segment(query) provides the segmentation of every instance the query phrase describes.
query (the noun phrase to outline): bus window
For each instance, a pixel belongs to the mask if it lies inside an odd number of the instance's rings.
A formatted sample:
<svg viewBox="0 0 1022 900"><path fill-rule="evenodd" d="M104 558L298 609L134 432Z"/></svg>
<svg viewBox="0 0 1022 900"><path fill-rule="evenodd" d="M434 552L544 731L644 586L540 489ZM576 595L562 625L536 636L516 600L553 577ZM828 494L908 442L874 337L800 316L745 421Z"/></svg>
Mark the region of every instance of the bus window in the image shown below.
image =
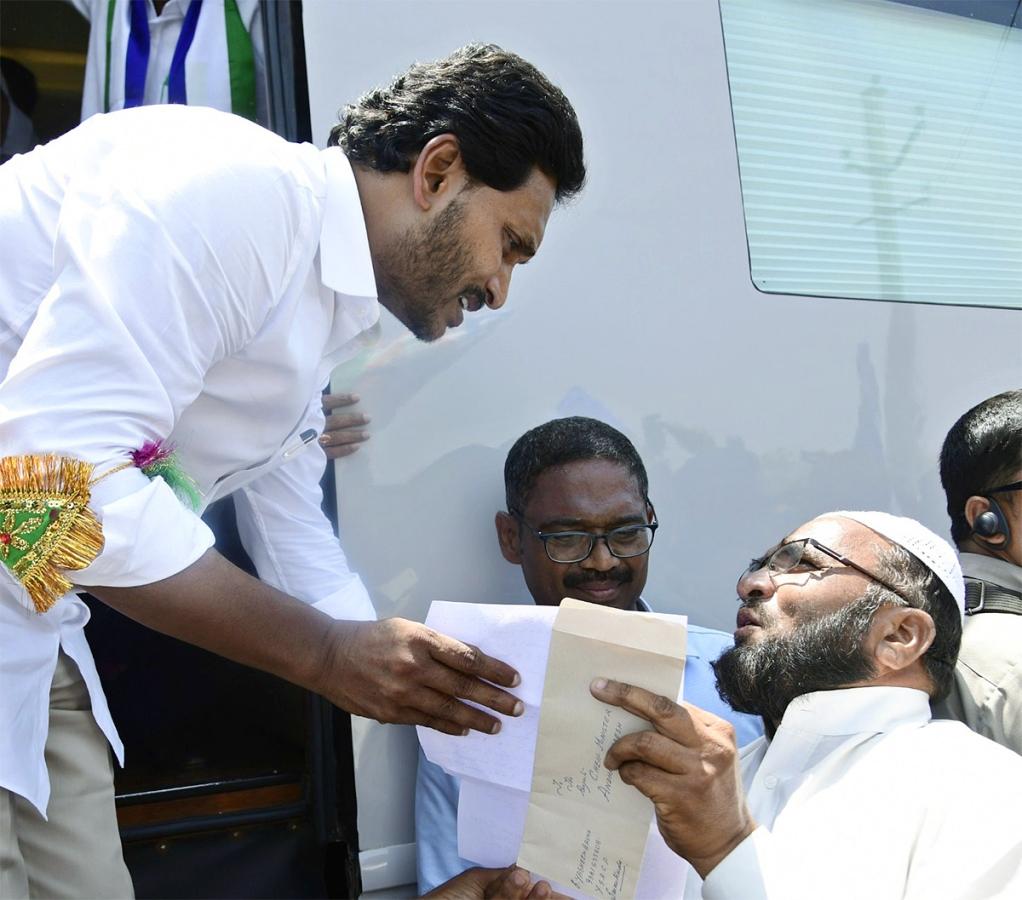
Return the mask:
<svg viewBox="0 0 1022 900"><path fill-rule="evenodd" d="M802 0L720 0L752 277L757 288L763 292L964 305L1019 307L1022 281L1022 82L1022 30L1016 3L987 4L842 0L818 4Z"/></svg>

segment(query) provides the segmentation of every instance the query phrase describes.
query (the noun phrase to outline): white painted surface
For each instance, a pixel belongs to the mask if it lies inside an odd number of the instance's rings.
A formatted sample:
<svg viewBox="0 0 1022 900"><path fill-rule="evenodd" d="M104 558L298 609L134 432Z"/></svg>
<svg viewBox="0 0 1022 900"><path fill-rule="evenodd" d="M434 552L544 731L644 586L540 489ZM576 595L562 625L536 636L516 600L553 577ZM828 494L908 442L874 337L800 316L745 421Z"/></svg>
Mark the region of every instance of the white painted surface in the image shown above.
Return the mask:
<svg viewBox="0 0 1022 900"><path fill-rule="evenodd" d="M660 522L646 594L660 611L686 613L696 623L731 630L737 573L749 556L824 509L873 507L916 516L940 533L948 533L935 461L942 438L957 416L983 398L1022 383L1022 317L1017 312L761 294L751 283L718 8L712 0L668 2L386 2L305 0L305 22L312 114L317 142L323 144L338 107L418 59L435 58L470 40L494 41L529 58L565 90L579 113L586 139L589 186L574 206L554 212L541 253L515 280L507 309L481 315L435 346L417 345L387 316L377 362L338 371L334 387L357 390L373 420L369 445L338 467L341 534L350 559L365 581L381 614L422 619L431 600L514 602L524 599L520 574L499 556L491 518L503 504L502 466L508 447L524 430L559 414L583 413L606 419L629 434L644 457ZM361 847L366 851L411 845L415 757L414 732L358 720L354 727ZM405 883L402 848L373 875L379 885Z"/></svg>

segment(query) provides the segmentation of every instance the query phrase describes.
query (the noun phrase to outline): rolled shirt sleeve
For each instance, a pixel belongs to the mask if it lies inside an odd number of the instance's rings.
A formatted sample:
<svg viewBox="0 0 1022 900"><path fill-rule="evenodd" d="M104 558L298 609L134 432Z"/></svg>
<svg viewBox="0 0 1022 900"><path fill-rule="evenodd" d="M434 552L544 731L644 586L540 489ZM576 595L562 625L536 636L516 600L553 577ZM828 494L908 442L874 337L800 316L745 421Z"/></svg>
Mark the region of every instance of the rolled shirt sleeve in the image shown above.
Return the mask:
<svg viewBox="0 0 1022 900"><path fill-rule="evenodd" d="M335 619L374 621L376 614L363 582L350 568L339 542L322 510L322 492L320 485L327 461L324 451L314 439L281 466L257 478L234 493L239 535L262 580L283 591L306 602ZM314 431L317 436L323 432L324 416L318 394L307 409L300 431Z"/></svg>

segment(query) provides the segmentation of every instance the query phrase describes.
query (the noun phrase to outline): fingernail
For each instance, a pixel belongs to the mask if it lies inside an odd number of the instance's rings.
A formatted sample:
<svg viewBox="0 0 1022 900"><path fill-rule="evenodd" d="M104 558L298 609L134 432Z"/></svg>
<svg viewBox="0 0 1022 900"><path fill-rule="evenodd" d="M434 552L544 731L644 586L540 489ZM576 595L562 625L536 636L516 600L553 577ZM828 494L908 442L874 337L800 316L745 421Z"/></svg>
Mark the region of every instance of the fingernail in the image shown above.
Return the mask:
<svg viewBox="0 0 1022 900"><path fill-rule="evenodd" d="M520 675L516 672L511 683L510 687L516 687L520 685L521 679Z"/></svg>
<svg viewBox="0 0 1022 900"><path fill-rule="evenodd" d="M368 423L372 421L370 416L366 415L363 414L362 419L363 423Z"/></svg>
<svg viewBox="0 0 1022 900"><path fill-rule="evenodd" d="M607 687L607 680L603 678L597 678L592 681L591 685L591 689L598 691L604 691Z"/></svg>
<svg viewBox="0 0 1022 900"><path fill-rule="evenodd" d="M528 875L523 871L519 869L514 872L512 876L512 880L517 887L524 887L528 882Z"/></svg>
<svg viewBox="0 0 1022 900"><path fill-rule="evenodd" d="M353 393L349 395L352 402L359 402L360 398L360 395Z"/></svg>
<svg viewBox="0 0 1022 900"><path fill-rule="evenodd" d="M370 434L366 432L361 432L360 435L360 440L365 441L369 439L370 438Z"/></svg>
<svg viewBox="0 0 1022 900"><path fill-rule="evenodd" d="M512 711L512 715L517 717L521 715L524 711L524 704L520 700L516 702L514 707Z"/></svg>
<svg viewBox="0 0 1022 900"><path fill-rule="evenodd" d="M329 436L324 434L318 438L318 443L324 446L328 446L330 442Z"/></svg>
<svg viewBox="0 0 1022 900"><path fill-rule="evenodd" d="M467 736L469 733L470 729L466 728L464 728L461 732L461 736Z"/></svg>
<svg viewBox="0 0 1022 900"><path fill-rule="evenodd" d="M490 732L492 736L496 734L501 730L501 725L499 721L495 721L491 727Z"/></svg>

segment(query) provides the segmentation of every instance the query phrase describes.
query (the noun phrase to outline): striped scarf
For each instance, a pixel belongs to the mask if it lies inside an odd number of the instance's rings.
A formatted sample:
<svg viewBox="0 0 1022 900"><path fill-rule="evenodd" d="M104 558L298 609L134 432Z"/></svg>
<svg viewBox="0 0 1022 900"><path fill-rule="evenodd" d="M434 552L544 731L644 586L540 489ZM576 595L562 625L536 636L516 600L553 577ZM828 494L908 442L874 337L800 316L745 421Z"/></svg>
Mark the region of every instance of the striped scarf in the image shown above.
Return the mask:
<svg viewBox="0 0 1022 900"><path fill-rule="evenodd" d="M254 56L251 38L244 25L236 0L190 0L159 102L205 105L231 111L252 120L256 120L256 101ZM147 0L108 0L106 21L106 66L104 84L104 111L142 105L150 46Z"/></svg>

